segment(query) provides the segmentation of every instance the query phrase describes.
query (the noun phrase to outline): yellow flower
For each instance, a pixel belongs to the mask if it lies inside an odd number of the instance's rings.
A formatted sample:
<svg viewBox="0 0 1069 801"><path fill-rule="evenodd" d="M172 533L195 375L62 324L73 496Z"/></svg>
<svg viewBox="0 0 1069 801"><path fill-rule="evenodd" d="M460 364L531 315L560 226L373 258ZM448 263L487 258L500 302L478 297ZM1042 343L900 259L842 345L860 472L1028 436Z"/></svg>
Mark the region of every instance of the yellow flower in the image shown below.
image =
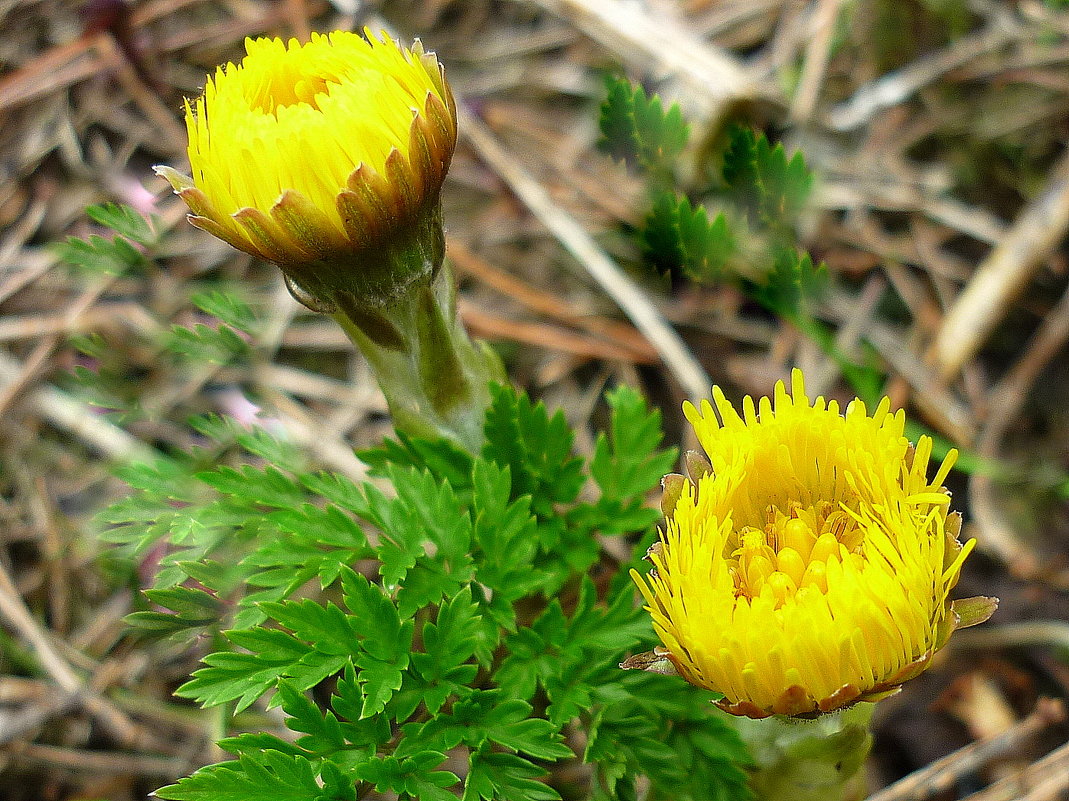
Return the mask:
<svg viewBox="0 0 1069 801"><path fill-rule="evenodd" d="M982 622L994 611L995 599L950 602L948 596L975 541L959 543L960 514L949 512L949 493L941 486L957 456L949 453L930 482L926 475L933 442L922 436L915 449L905 438L903 412L891 413L886 397L870 416L861 400L852 401L842 415L836 402L806 398L802 374L795 370L790 395L780 381L772 400L745 398L741 417L717 387L712 391L719 422L709 401L684 409L709 460L690 454L690 478L666 477L666 528L648 556L655 568L645 577L633 573L664 647L624 662L624 666L665 671L672 667L689 682L725 695L717 705L734 714L758 718L774 714L802 716L831 711L861 700L875 701L898 690L903 681L922 672L956 627Z"/></svg>
<svg viewBox="0 0 1069 801"><path fill-rule="evenodd" d="M366 305L382 305L411 283L436 271L444 253L439 194L457 140L456 107L439 61L418 42L407 50L385 36L338 31L328 35L314 34L306 44L278 39L247 39L243 61L220 68L207 80L203 96L185 106L192 179L168 167L155 168L191 208L190 222L249 254L278 263L298 290L330 306L338 293L353 293Z"/></svg>

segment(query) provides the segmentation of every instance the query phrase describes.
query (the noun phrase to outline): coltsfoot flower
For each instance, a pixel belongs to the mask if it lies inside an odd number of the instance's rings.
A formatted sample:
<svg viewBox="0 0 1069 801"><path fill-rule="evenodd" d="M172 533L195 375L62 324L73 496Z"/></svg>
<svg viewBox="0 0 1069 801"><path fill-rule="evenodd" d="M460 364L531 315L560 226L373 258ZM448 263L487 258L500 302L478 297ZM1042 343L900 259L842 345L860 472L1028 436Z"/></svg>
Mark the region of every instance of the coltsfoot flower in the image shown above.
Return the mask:
<svg viewBox="0 0 1069 801"><path fill-rule="evenodd" d="M457 141L456 106L439 61L417 41L409 50L386 37L338 31L325 35L313 34L308 44L266 38L245 40L247 54L239 64L229 64L207 79L203 96L185 106L192 178L167 167L155 168L191 208L190 222L243 251L280 265L296 295L310 305L332 307L340 294L354 297L361 306L378 306L390 301L410 284L437 271L444 254L439 193Z"/></svg>
<svg viewBox="0 0 1069 801"><path fill-rule="evenodd" d="M707 456L688 454L688 477L668 476L665 481L666 526L648 556L654 567L646 577L633 572L663 646L627 660L623 667L680 673L688 682L724 694L718 705L730 713L756 718L772 715L809 716L888 696L925 669L955 628L982 622L995 610L996 599L980 598L951 602L948 596L975 541L960 544L961 514L949 512L950 493L941 486L956 458L954 451L944 459L931 480L926 476L933 442L922 436L915 448L905 439L903 412L891 413L886 397L870 415L861 400L852 401L842 415L836 402L806 398L802 374L795 370L790 393L778 382L773 400L745 398L741 417L717 387L712 391L719 421L709 401L684 409Z"/></svg>

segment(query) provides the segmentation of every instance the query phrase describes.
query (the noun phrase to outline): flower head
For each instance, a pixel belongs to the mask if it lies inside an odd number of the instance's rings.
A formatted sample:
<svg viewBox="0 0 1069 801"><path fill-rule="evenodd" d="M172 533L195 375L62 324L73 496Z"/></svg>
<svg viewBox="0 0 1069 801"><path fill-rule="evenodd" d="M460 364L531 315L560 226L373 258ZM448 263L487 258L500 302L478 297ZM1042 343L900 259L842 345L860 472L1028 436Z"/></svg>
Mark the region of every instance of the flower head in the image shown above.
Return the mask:
<svg viewBox="0 0 1069 801"><path fill-rule="evenodd" d="M975 541L959 543L960 514L949 512L949 493L941 486L957 455L951 452L928 480L931 439L923 436L915 448L905 439L903 412L891 413L886 397L870 416L863 402L855 399L841 415L837 402L806 398L801 372L793 372L791 392L778 382L773 400L745 398L741 416L717 387L713 392L718 420L709 401L684 409L708 458L690 455L690 478L666 477L666 528L648 555L655 568L645 578L633 573L664 647L625 662L623 666L659 670L672 667L691 683L724 694L718 705L730 713L758 718L772 714L809 715L831 711L861 700L877 700L896 691L902 682L922 672L956 627L982 622L994 611L994 598L952 602L947 598Z"/></svg>
<svg viewBox="0 0 1069 801"><path fill-rule="evenodd" d="M185 107L192 179L164 166L156 168L192 210L190 221L239 249L280 265L297 291L330 306L338 293L355 293L369 306L384 303L410 283L437 270L444 252L438 195L457 140L456 107L439 61L417 42L408 50L385 36L338 31L325 35L313 34L308 44L266 38L245 40L247 54L239 64L227 64L207 79L203 95Z"/></svg>

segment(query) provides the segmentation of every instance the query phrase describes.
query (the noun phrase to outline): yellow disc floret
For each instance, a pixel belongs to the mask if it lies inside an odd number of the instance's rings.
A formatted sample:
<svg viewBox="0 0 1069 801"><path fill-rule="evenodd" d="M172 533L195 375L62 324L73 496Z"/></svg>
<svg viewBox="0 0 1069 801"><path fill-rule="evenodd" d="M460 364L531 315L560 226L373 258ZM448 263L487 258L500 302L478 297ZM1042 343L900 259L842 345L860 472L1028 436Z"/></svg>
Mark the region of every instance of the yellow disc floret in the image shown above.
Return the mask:
<svg viewBox="0 0 1069 801"><path fill-rule="evenodd" d="M855 399L842 415L836 402L806 398L801 373L794 371L791 393L779 382L773 400L745 398L741 416L716 387L712 403L684 407L712 469L684 483L658 544L649 553L655 568L647 577L635 576L664 647L662 653L689 682L724 694L723 709L757 718L771 714L803 715L832 710L858 700L875 700L896 690L902 681L921 671L960 620L947 597L974 542L958 543L960 516L948 512L949 494L940 486L954 463L954 452L945 458L931 481L926 476L933 443L923 436L915 449L904 436L904 414L892 413L885 398L870 416L863 402ZM971 607L969 625L983 612ZM994 606L981 603L988 616Z"/></svg>

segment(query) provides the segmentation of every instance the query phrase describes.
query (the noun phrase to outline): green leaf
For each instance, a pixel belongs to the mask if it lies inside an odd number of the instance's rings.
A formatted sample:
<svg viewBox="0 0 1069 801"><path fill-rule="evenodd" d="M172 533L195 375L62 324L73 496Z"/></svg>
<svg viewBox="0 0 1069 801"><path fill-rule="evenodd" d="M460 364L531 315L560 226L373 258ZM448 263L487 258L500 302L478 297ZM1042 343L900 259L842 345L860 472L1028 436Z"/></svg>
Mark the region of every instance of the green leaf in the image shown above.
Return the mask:
<svg viewBox="0 0 1069 801"><path fill-rule="evenodd" d="M738 245L723 213L710 220L707 211L700 205L692 206L690 200L666 190L657 196L641 232L643 251L648 262L663 273L683 271L695 280L709 282L717 280L729 261L738 252Z"/></svg>
<svg viewBox="0 0 1069 801"><path fill-rule="evenodd" d="M237 358L246 356L250 351L249 344L230 327L222 324L215 328L199 323L190 328L175 324L167 334L163 336L161 346L175 355L194 362L205 362L215 364L227 364Z"/></svg>
<svg viewBox="0 0 1069 801"><path fill-rule="evenodd" d="M191 302L202 311L217 318L225 324L246 334L251 333L257 322L250 306L232 292L225 292L217 290L210 290L205 292L196 293L191 298Z"/></svg>
<svg viewBox="0 0 1069 801"><path fill-rule="evenodd" d="M178 696L193 699L205 707L236 700L236 711L241 711L274 687L280 678L291 678L295 687L303 691L350 664L351 656L319 650L315 645L302 642L289 633L277 629L255 628L246 630L231 630L225 633L230 642L251 652L216 652L204 657L204 667L194 672L192 678L174 692Z"/></svg>
<svg viewBox="0 0 1069 801"><path fill-rule="evenodd" d="M173 611L166 613L151 611L139 611L126 616L125 621L130 625L154 636L165 637L188 636L191 629L211 626L219 622L223 613L223 605L217 598L199 589L184 587L173 587L168 589L150 589L145 591L146 598L153 603Z"/></svg>
<svg viewBox="0 0 1069 801"><path fill-rule="evenodd" d="M152 224L138 212L129 206L110 203L87 206L86 213L92 220L101 225L111 229L121 236L145 246L149 246L155 243L157 235L154 229L155 219Z"/></svg>
<svg viewBox="0 0 1069 801"><path fill-rule="evenodd" d="M261 469L246 464L237 469L227 466L220 466L216 470L197 473L196 477L204 483L225 494L241 500L279 509L300 505L306 497L301 485L275 468L270 466Z"/></svg>
<svg viewBox="0 0 1069 801"><path fill-rule="evenodd" d="M492 403L487 413L485 430L487 439L482 455L488 460L510 468L513 498L526 494L532 495L532 507L541 518L554 516L554 505L574 502L583 482L582 461L571 453L574 435L560 410L550 417L543 403L533 404L526 393L517 394L509 387L494 385L491 390Z"/></svg>
<svg viewBox="0 0 1069 801"><path fill-rule="evenodd" d="M354 746L369 746L369 753L374 753L377 747L389 741L393 734L390 721L386 715L375 715L365 718L360 718L364 703L364 695L356 667L350 664L343 671L336 683L330 702L331 709L343 720L341 724L346 740Z"/></svg>
<svg viewBox="0 0 1069 801"><path fill-rule="evenodd" d="M365 519L371 519L371 512L365 492L365 486L357 485L350 479L342 474L327 472L321 472L311 475L301 475L301 481L304 487L310 492L318 495L337 506Z"/></svg>
<svg viewBox="0 0 1069 801"><path fill-rule="evenodd" d="M822 262L815 267L808 253L801 253L792 248L783 248L774 251L771 269L764 277L762 283L754 285L753 296L763 305L777 314L791 320L797 320L804 312L804 303L820 294L827 285L827 268Z"/></svg>
<svg viewBox="0 0 1069 801"><path fill-rule="evenodd" d="M364 703L360 713L361 720L381 712L394 693L402 684L402 671L409 665L413 625L411 620L401 621L397 608L378 587L369 583L365 577L346 567L341 576L344 602L352 614L361 637L362 652L355 661L360 670L358 674L364 694Z"/></svg>
<svg viewBox="0 0 1069 801"><path fill-rule="evenodd" d="M551 761L572 756L572 750L564 745L558 728L545 719L532 716L532 706L522 699L506 697L500 689L475 691L469 696L454 703L448 714L438 714L419 729L419 740L430 742L447 751L461 744L477 750L490 742L535 758Z"/></svg>
<svg viewBox="0 0 1069 801"><path fill-rule="evenodd" d="M628 775L645 774L651 780L650 798L659 801L747 801L752 797L747 784L745 768L752 764L752 760L736 729L709 702L709 693L681 682L679 678L635 671L616 671L611 680L603 682L595 693L584 760L595 765L602 785L610 788L622 772Z"/></svg>
<svg viewBox="0 0 1069 801"><path fill-rule="evenodd" d="M274 735L262 732L258 733L247 732L236 736L222 739L217 743L220 748L237 756L245 754L255 757L261 752L266 750L279 752L293 756L309 756L307 751Z"/></svg>
<svg viewBox="0 0 1069 801"><path fill-rule="evenodd" d="M388 467L413 467L420 471L426 471L449 484L460 495L467 490L470 480L473 459L472 455L448 439L430 440L410 437L402 432L396 431L397 440L385 439L381 446L359 452L358 456L370 469L373 476L386 476Z"/></svg>
<svg viewBox="0 0 1069 801"><path fill-rule="evenodd" d="M424 703L431 715L436 713L449 694L460 691L476 677L478 666L467 663L479 648L483 635L483 626L479 616L479 606L472 601L472 590L468 584L447 603L440 606L435 623L426 622L422 631L423 652L412 654L412 664L428 686L424 691Z"/></svg>
<svg viewBox="0 0 1069 801"><path fill-rule="evenodd" d="M418 609L452 595L474 576L470 551L472 528L470 517L450 485L427 472L408 467L389 466L388 471L397 496L388 500L378 489L367 488L368 516L382 531L377 553L381 561L380 572L384 585L392 591L396 588L398 606L403 617L409 617Z"/></svg>
<svg viewBox="0 0 1069 801"><path fill-rule="evenodd" d="M494 675L494 682L516 697L528 699L533 697L537 687L543 688L550 702L547 714L551 722L559 726L588 709L598 688L618 674L619 656L651 636L649 616L634 604L634 589L625 584L608 607L600 603L591 578L584 576L574 610L569 618L556 598L528 628L519 630L505 640L509 652Z"/></svg>
<svg viewBox="0 0 1069 801"><path fill-rule="evenodd" d="M684 148L689 136L689 130L676 103L665 112L661 100L657 95L647 97L645 90L625 79L607 77L606 82L607 97L602 103L599 121L602 136L598 144L599 148L615 158L626 161L629 166L652 170L668 170Z"/></svg>
<svg viewBox="0 0 1069 801"><path fill-rule="evenodd" d="M387 471L397 494L396 510L404 521L403 525L417 529L424 540L432 542L447 571L455 569L466 572L471 540L471 524L470 519L449 483L433 475L428 471L420 471L413 468L390 467ZM388 524L384 528L384 535L395 536L394 527Z"/></svg>
<svg viewBox="0 0 1069 801"><path fill-rule="evenodd" d="M307 546L300 553L308 557L319 549L329 547L350 549L361 554L361 559L370 556L372 552L365 532L355 520L333 505L321 507L306 503L294 508L279 509L268 513L267 518L282 532L294 535Z"/></svg>
<svg viewBox="0 0 1069 801"><path fill-rule="evenodd" d="M476 515L473 527L473 540L477 550L476 570L479 582L493 591L493 596L499 603L492 603L493 612L507 629L511 627L511 603L531 593L543 583L533 565L537 549L537 520L532 513L530 496L524 496L512 501L511 469L479 458L475 464L472 477L473 487L472 507Z"/></svg>
<svg viewBox="0 0 1069 801"><path fill-rule="evenodd" d="M277 690L282 708L287 715L286 725L290 730L302 733L296 742L299 747L315 754L328 755L336 751L344 749L347 745L341 725L332 711L322 712L317 705L310 700L287 681L280 681Z"/></svg>
<svg viewBox="0 0 1069 801"><path fill-rule="evenodd" d="M428 799L434 801L448 801L457 797L443 789L458 783L460 779L450 771L432 770L446 761L446 754L434 751L421 751L400 759L394 756L377 757L370 759L357 767L356 776L362 780L371 783L379 793L392 792L399 794L403 798Z"/></svg>
<svg viewBox="0 0 1069 801"><path fill-rule="evenodd" d="M485 749L471 753L469 760L469 771L465 781L464 801L476 801L482 799L501 801L555 801L561 797L555 790L537 779L546 775L546 771L518 755L490 751Z"/></svg>
<svg viewBox="0 0 1069 801"><path fill-rule="evenodd" d="M280 625L294 633L297 638L313 645L316 650L326 654L339 656L354 654L359 648L359 642L355 627L360 623L354 618L347 615L333 603L328 602L324 604L311 599L260 603L261 610Z"/></svg>
<svg viewBox="0 0 1069 801"><path fill-rule="evenodd" d="M608 435L603 432L598 435L590 468L591 475L603 492L595 507L599 519L590 521L589 526L598 528L603 534L623 534L646 529L658 519L660 511L645 505L646 494L659 487L660 480L674 465L678 452L676 448L659 449L663 437L660 410L650 410L641 395L632 388L621 386L607 394L606 398L612 411Z"/></svg>
<svg viewBox="0 0 1069 801"><path fill-rule="evenodd" d="M146 257L125 239L117 236L110 240L92 234L87 240L70 237L64 242L51 245L52 252L62 261L90 275L109 276L119 276L134 270L143 268L147 263Z"/></svg>
<svg viewBox="0 0 1069 801"><path fill-rule="evenodd" d="M267 750L254 756L242 754L237 761L224 762L201 769L189 777L156 791L155 795L169 801L287 801L342 801L342 796L326 796L318 783L313 765L306 757Z"/></svg>
<svg viewBox="0 0 1069 801"><path fill-rule="evenodd" d="M745 209L752 224L767 227L777 231L790 228L806 203L812 188L813 178L800 151L796 153L788 160L781 142L772 147L763 133L757 133L750 128L734 125L728 129L729 145L724 157L723 177L736 202Z"/></svg>

